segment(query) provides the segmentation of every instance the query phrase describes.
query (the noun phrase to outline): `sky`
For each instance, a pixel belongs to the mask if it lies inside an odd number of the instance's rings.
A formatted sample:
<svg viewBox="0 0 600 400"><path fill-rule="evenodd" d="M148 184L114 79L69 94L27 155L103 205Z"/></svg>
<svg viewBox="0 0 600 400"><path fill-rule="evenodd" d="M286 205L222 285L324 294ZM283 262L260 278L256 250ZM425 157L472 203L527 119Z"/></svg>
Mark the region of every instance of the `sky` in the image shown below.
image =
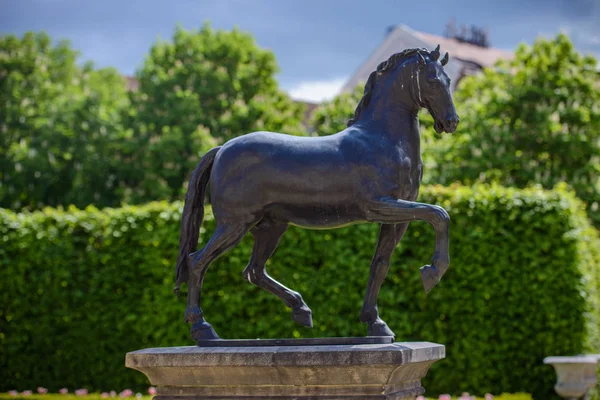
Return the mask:
<svg viewBox="0 0 600 400"><path fill-rule="evenodd" d="M260 46L274 51L280 68L277 77L281 87L297 99L320 101L328 99L337 93L345 81L383 40L386 29L391 25L404 24L416 30L442 35L446 25L452 17L458 24L475 25L488 29L492 46L512 51L521 41L530 44L539 36L552 37L561 31L567 33L581 52L600 56L600 0L423 0L411 1L389 0L246 0L0 0L0 33L21 35L29 30L46 32L54 39L68 39L82 55L82 60L92 60L99 67L116 67L123 75L133 75L141 66L150 47L157 38L170 39L178 23L186 29L197 29L207 20L217 29L231 29L235 26L253 35Z"/></svg>

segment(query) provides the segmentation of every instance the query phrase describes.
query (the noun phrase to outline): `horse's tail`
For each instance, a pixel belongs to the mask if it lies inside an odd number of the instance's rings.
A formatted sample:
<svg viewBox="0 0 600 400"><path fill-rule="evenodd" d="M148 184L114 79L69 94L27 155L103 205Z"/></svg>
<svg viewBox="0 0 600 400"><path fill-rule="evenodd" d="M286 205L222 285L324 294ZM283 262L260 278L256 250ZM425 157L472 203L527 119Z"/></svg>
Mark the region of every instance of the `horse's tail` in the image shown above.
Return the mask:
<svg viewBox="0 0 600 400"><path fill-rule="evenodd" d="M174 292L179 295L180 285L187 280L189 275L188 260L189 254L195 251L198 244L199 236L199 231L204 215L204 204L205 194L215 156L220 149L220 146L212 149L204 155L197 165L191 177L185 199L185 203L181 222L180 245L180 249L176 267L176 283Z"/></svg>

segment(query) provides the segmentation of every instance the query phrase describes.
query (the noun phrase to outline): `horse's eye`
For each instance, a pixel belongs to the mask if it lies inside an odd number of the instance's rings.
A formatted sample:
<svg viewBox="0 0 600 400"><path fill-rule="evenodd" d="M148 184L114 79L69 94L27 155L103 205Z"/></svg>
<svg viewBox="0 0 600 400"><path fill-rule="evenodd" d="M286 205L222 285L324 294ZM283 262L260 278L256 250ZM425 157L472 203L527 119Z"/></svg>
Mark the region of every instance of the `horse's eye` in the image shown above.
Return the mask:
<svg viewBox="0 0 600 400"><path fill-rule="evenodd" d="M428 78L428 81L432 83L441 83L441 81L437 78Z"/></svg>

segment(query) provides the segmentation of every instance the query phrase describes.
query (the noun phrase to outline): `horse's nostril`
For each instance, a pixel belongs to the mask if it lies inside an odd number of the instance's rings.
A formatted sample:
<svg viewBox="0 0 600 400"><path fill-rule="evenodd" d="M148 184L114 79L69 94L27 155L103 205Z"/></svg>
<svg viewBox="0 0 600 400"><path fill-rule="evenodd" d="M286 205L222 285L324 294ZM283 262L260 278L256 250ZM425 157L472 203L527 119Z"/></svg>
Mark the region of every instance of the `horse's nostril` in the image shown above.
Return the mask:
<svg viewBox="0 0 600 400"><path fill-rule="evenodd" d="M448 125L454 128L458 125L459 121L459 117L455 115L448 117L446 123L447 121Z"/></svg>

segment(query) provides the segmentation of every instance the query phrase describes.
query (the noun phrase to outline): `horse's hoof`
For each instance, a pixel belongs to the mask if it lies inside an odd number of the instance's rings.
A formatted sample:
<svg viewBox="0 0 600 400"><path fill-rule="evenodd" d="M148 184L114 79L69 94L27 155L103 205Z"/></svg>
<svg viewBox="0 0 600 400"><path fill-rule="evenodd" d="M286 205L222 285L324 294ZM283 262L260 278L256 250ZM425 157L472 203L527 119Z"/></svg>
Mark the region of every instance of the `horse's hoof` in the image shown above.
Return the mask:
<svg viewBox="0 0 600 400"><path fill-rule="evenodd" d="M191 323L193 324L198 322L203 321L203 314L201 309L197 306L188 306L185 311L184 318L185 323Z"/></svg>
<svg viewBox="0 0 600 400"><path fill-rule="evenodd" d="M420 268L421 276L425 292L427 293L441 281L436 268L435 265L427 265Z"/></svg>
<svg viewBox="0 0 600 400"><path fill-rule="evenodd" d="M304 306L297 309L292 310L292 320L300 325L311 328L313 327L312 314L311 310L308 307Z"/></svg>
<svg viewBox="0 0 600 400"><path fill-rule="evenodd" d="M203 340L211 340L220 339L216 332L209 323L205 321L201 321L192 325L191 332L192 339L196 341Z"/></svg>
<svg viewBox="0 0 600 400"><path fill-rule="evenodd" d="M375 322L368 324L368 336L387 337L395 337L394 333L383 320L379 320Z"/></svg>

